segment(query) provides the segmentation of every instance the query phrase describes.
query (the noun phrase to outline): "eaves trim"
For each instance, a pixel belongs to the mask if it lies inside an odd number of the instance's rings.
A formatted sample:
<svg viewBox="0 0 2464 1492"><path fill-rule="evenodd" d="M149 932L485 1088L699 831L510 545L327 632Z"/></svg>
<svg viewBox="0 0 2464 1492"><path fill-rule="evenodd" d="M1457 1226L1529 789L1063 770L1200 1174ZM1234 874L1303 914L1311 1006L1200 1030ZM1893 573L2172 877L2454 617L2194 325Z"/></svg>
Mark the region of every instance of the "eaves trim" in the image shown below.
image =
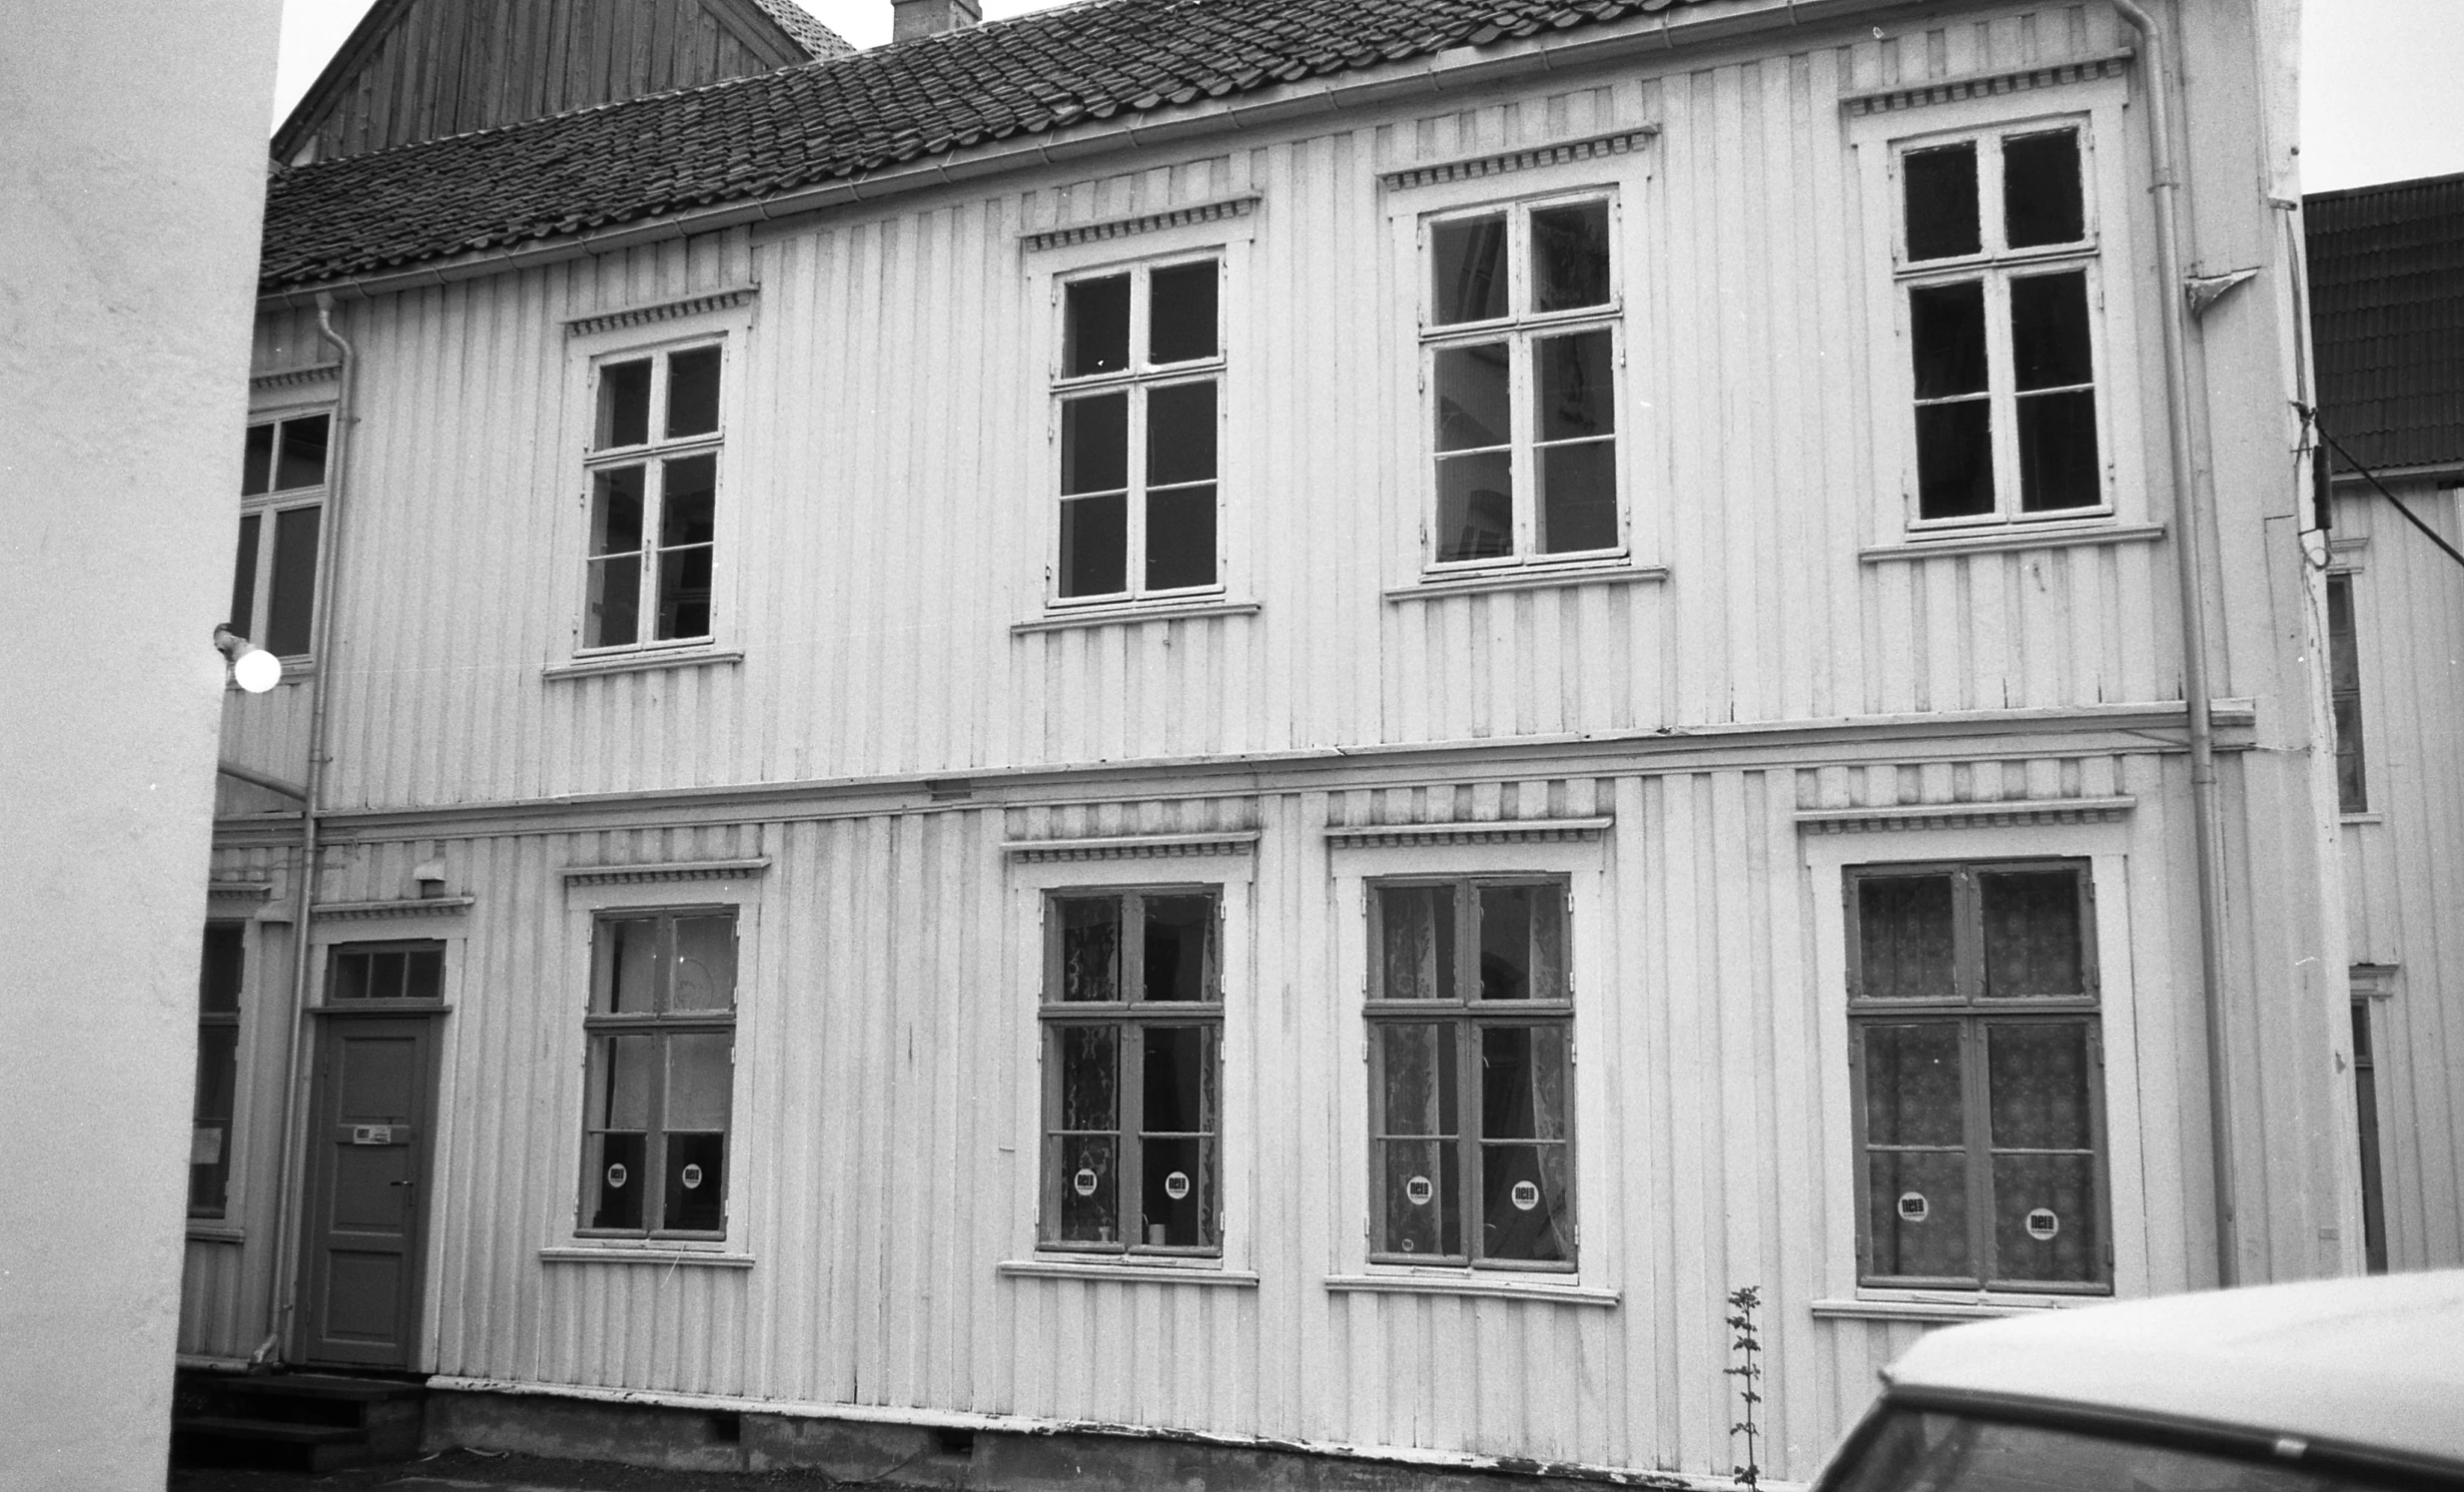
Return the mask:
<svg viewBox="0 0 2464 1492"><path fill-rule="evenodd" d="M1917 81L1843 96L1839 106L1852 117L1887 113L1938 104L2122 76L2135 53L2126 49L2054 63Z"/></svg>

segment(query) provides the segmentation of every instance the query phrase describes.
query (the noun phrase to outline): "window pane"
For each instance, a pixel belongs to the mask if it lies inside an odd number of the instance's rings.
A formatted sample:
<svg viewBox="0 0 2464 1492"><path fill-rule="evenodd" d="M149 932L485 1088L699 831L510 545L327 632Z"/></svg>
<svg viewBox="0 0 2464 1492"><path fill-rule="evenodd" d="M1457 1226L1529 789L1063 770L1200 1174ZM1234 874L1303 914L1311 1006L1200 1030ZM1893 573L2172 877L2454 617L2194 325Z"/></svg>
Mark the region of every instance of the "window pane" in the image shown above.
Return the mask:
<svg viewBox="0 0 2464 1492"><path fill-rule="evenodd" d="M278 655L291 656L307 653L313 645L313 626L321 508L315 505L282 510L275 515L275 538L265 634L260 644Z"/></svg>
<svg viewBox="0 0 2464 1492"><path fill-rule="evenodd" d="M1975 254L1981 250L1978 169L1974 142L1908 152L1901 161L1906 207L1906 231L1909 259L1919 261Z"/></svg>
<svg viewBox="0 0 2464 1492"><path fill-rule="evenodd" d="M238 1012L243 983L245 961L244 926L236 924L209 924L204 933L200 981L200 1010L205 1014Z"/></svg>
<svg viewBox="0 0 2464 1492"><path fill-rule="evenodd" d="M704 636L710 634L714 552L711 543L715 520L715 456L705 455L664 462L661 525L662 545L670 546L658 559L658 626L655 636L660 640Z"/></svg>
<svg viewBox="0 0 2464 1492"><path fill-rule="evenodd" d="M1433 1140L1381 1139L1376 1152L1381 1168L1383 1235L1378 1242L1379 1251L1390 1253L1459 1255L1459 1230L1452 1220L1459 1215L1459 1198L1456 1192L1456 1149L1452 1144Z"/></svg>
<svg viewBox="0 0 2464 1492"><path fill-rule="evenodd" d="M2016 279L2011 282L2012 331L2017 388L2029 390L2089 383L2093 377L2085 274L2075 272Z"/></svg>
<svg viewBox="0 0 2464 1492"><path fill-rule="evenodd" d="M1564 1000L1563 890L1553 885L1479 887L1481 999L1488 1000Z"/></svg>
<svg viewBox="0 0 2464 1492"><path fill-rule="evenodd" d="M1482 1137L1488 1139L1520 1138L1561 1139L1567 1137L1567 1028L1561 1024L1523 1027L1485 1026L1480 1029L1482 1085Z"/></svg>
<svg viewBox="0 0 2464 1492"><path fill-rule="evenodd" d="M1443 326L1506 316L1507 277L1505 257L1506 219L1501 215L1433 224L1430 231L1434 324Z"/></svg>
<svg viewBox="0 0 2464 1492"><path fill-rule="evenodd" d="M1609 206L1603 201L1534 211L1530 216L1533 311L1544 312L1603 305L1610 301Z"/></svg>
<svg viewBox="0 0 2464 1492"><path fill-rule="evenodd" d="M1867 1154L1867 1228L1871 1248L1870 1273L1885 1276L1974 1277L1969 1238L1966 1157L1961 1151L1877 1151Z"/></svg>
<svg viewBox="0 0 2464 1492"><path fill-rule="evenodd" d="M592 1127L629 1131L646 1130L649 1120L651 1088L659 1055L657 1038L645 1035L621 1035L596 1038L600 1045L600 1071L595 1075L598 1088L591 1114Z"/></svg>
<svg viewBox="0 0 2464 1492"><path fill-rule="evenodd" d="M2093 390L2081 390L2026 395L2017 400L2023 510L2032 512L2097 505L2102 499Z"/></svg>
<svg viewBox="0 0 2464 1492"><path fill-rule="evenodd" d="M1073 283L1065 290L1064 376L1072 377L1125 370L1128 365L1130 314L1130 276L1120 275Z"/></svg>
<svg viewBox="0 0 2464 1492"><path fill-rule="evenodd" d="M1106 496L1075 498L1062 503L1061 594L1066 597L1111 594L1126 590L1127 495L1117 493Z"/></svg>
<svg viewBox="0 0 2464 1492"><path fill-rule="evenodd" d="M663 1225L666 1229L716 1232L724 1230L724 1164L726 1137L724 1133L678 1132L671 1128L665 1135L666 1161L666 1189Z"/></svg>
<svg viewBox="0 0 2464 1492"><path fill-rule="evenodd" d="M1213 1027L1151 1027L1146 1030L1142 1152L1145 1243L1175 1246L1209 1246L1216 1242L1212 1136L1217 1128L1216 1046Z"/></svg>
<svg viewBox="0 0 2464 1492"><path fill-rule="evenodd" d="M657 922L655 918L601 919L595 929L593 1012L613 1014L649 1014L655 1011L656 942Z"/></svg>
<svg viewBox="0 0 2464 1492"><path fill-rule="evenodd" d="M1154 492L1147 496L1146 586L1153 591L1215 584L1217 577L1217 487L1211 482Z"/></svg>
<svg viewBox="0 0 2464 1492"><path fill-rule="evenodd" d="M1150 361L1159 365L1213 357L1217 351L1219 276L1218 261L1209 261L1157 270L1150 277Z"/></svg>
<svg viewBox="0 0 2464 1492"><path fill-rule="evenodd" d="M406 958L404 998L417 1000L438 1000L442 998L443 953L439 948L410 951Z"/></svg>
<svg viewBox="0 0 2464 1492"><path fill-rule="evenodd" d="M2080 883L2076 873L2066 870L1980 874L1978 878L1983 926L1986 990L1988 997L2074 996L2086 993L2081 954Z"/></svg>
<svg viewBox="0 0 2464 1492"><path fill-rule="evenodd" d="M731 1072L732 1032L675 1034L666 1038L668 1064L664 1121L668 1130L723 1132L728 1124Z"/></svg>
<svg viewBox="0 0 2464 1492"><path fill-rule="evenodd" d="M2362 697L2358 669L2358 642L2350 575L2330 575L2327 582L2328 634L2332 712L2337 766L2339 812L2350 814L2368 811L2363 735Z"/></svg>
<svg viewBox="0 0 2464 1492"><path fill-rule="evenodd" d="M405 952L396 950L380 950L367 955L368 975L367 988L370 999L401 1000L405 990L408 958Z"/></svg>
<svg viewBox="0 0 2464 1492"><path fill-rule="evenodd" d="M661 544L668 546L710 543L715 535L715 455L705 454L662 462Z"/></svg>
<svg viewBox="0 0 2464 1492"><path fill-rule="evenodd" d="M1481 1153L1483 1196L1483 1258L1563 1262L1572 1256L1564 1225L1570 1216L1570 1170L1566 1145L1561 1144L1482 1144Z"/></svg>
<svg viewBox="0 0 2464 1492"><path fill-rule="evenodd" d="M589 1155L587 1182L594 1198L588 1227L604 1229L638 1229L644 1226L643 1199L647 1184L645 1177L646 1135L633 1131L614 1131L591 1135L586 1148Z"/></svg>
<svg viewBox="0 0 2464 1492"><path fill-rule="evenodd" d="M593 502L589 553L594 556L635 551L642 547L645 467L627 466L600 470L593 475Z"/></svg>
<svg viewBox="0 0 2464 1492"><path fill-rule="evenodd" d="M2092 1155L2083 1154L1998 1154L1993 1158L1996 1277L2003 1281L2097 1282L2103 1278L2102 1251Z"/></svg>
<svg viewBox="0 0 2464 1492"><path fill-rule="evenodd" d="M2085 1023L2018 1023L1998 1022L1987 1025L1989 1091L1993 1144L2000 1148L2084 1150L2092 1147L2090 1066Z"/></svg>
<svg viewBox="0 0 2464 1492"><path fill-rule="evenodd" d="M372 962L369 954L337 952L330 957L329 974L329 1000L342 1001L372 998Z"/></svg>
<svg viewBox="0 0 2464 1492"><path fill-rule="evenodd" d="M238 1027L232 1023L200 1026L194 1117L199 1124L230 1120L234 1111Z"/></svg>
<svg viewBox="0 0 2464 1492"><path fill-rule="evenodd" d="M1113 1025L1073 1026L1058 1029L1062 1065L1060 1129L1070 1132L1117 1130L1117 1061L1119 1029Z"/></svg>
<svg viewBox="0 0 2464 1492"><path fill-rule="evenodd" d="M1613 438L1542 447L1536 452L1540 487L1538 549L1546 554L1614 548L1619 541L1616 483L1616 448Z"/></svg>
<svg viewBox="0 0 2464 1492"><path fill-rule="evenodd" d="M1456 1131L1456 1027L1450 1023L1380 1023L1376 1026L1383 1086L1380 1131L1392 1135L1452 1136Z"/></svg>
<svg viewBox="0 0 2464 1492"><path fill-rule="evenodd" d="M679 917L674 921L675 961L667 1009L674 1011L726 1010L733 1007L736 947L733 917Z"/></svg>
<svg viewBox="0 0 2464 1492"><path fill-rule="evenodd" d="M1508 345L1503 342L1437 350L1433 360L1435 403L1435 449L1442 452L1504 446L1511 438Z"/></svg>
<svg viewBox="0 0 2464 1492"><path fill-rule="evenodd" d="M1121 489L1128 484L1128 393L1116 391L1067 401L1062 404L1062 493L1070 494Z"/></svg>
<svg viewBox="0 0 2464 1492"><path fill-rule="evenodd" d="M1144 1000L1152 1002L1193 1002L1216 999L1211 980L1214 956L1215 900L1205 896L1168 897L1152 896L1145 899L1144 962Z"/></svg>
<svg viewBox="0 0 2464 1492"><path fill-rule="evenodd" d="M1960 1026L1954 1021L1903 1024L1859 1024L1865 1064L1866 1142L1870 1146L1929 1146L1965 1148L1965 1136Z"/></svg>
<svg viewBox="0 0 2464 1492"><path fill-rule="evenodd" d="M1215 1170L1215 1141L1209 1136L1190 1135L1173 1137L1146 1137L1141 1141L1142 1179L1143 1242L1150 1246L1213 1247L1219 1242L1216 1227L1218 1185Z"/></svg>
<svg viewBox="0 0 2464 1492"><path fill-rule="evenodd" d="M1986 391L1988 384L1986 315L1983 283L1971 281L1945 286L1917 287L1910 290L1911 336L1914 360L1916 397L1924 400Z"/></svg>
<svg viewBox="0 0 2464 1492"><path fill-rule="evenodd" d="M274 487L279 490L319 485L325 481L330 429L330 415L318 414L283 421L280 430L278 467Z"/></svg>
<svg viewBox="0 0 2464 1492"><path fill-rule="evenodd" d="M1949 875L1867 877L1858 881L1860 996L1870 999L1911 998L1941 999L1954 997L1953 881Z"/></svg>
<svg viewBox="0 0 2464 1492"><path fill-rule="evenodd" d="M2355 691L2359 690L2357 633L2350 575L2336 574L2329 577L2327 583L2327 601L2331 688L2338 691Z"/></svg>
<svg viewBox="0 0 2464 1492"><path fill-rule="evenodd" d="M2083 202L2077 132L2070 130L2005 138L2002 146L2007 239L2010 248L2072 243L2084 238Z"/></svg>
<svg viewBox="0 0 2464 1492"><path fill-rule="evenodd" d="M1455 892L1452 886L1388 886L1377 888L1382 946L1380 953L1381 976L1374 997L1389 1000L1455 1000Z"/></svg>
<svg viewBox="0 0 2464 1492"><path fill-rule="evenodd" d="M1055 899L1055 908L1061 924L1061 959L1059 999L1065 1002L1112 1002L1120 1000L1121 902L1116 897Z"/></svg>
<svg viewBox="0 0 2464 1492"><path fill-rule="evenodd" d="M1920 517L1929 519L1992 514L1996 504L1992 455L1990 403L1982 397L1955 402L1923 405L1916 410Z"/></svg>
<svg viewBox="0 0 2464 1492"><path fill-rule="evenodd" d="M1152 1134L1211 1133L1216 1129L1216 1062L1213 1026L1149 1026L1144 1033L1145 1055L1143 1132Z"/></svg>
<svg viewBox="0 0 2464 1492"><path fill-rule="evenodd" d="M1211 380L1154 387L1147 394L1147 481L1153 486L1213 480L1217 474L1216 382Z"/></svg>
<svg viewBox="0 0 2464 1492"><path fill-rule="evenodd" d="M1453 1023L1380 1023L1376 1025L1381 1089L1376 1119L1379 1138L1372 1155L1382 1170L1375 1184L1382 1199L1383 1229L1377 1247L1387 1253L1460 1255L1461 1198L1457 1109L1457 1026Z"/></svg>
<svg viewBox="0 0 2464 1492"><path fill-rule="evenodd" d="M673 354L668 359L666 437L673 438L713 432L718 429L721 351L717 346Z"/></svg>
<svg viewBox="0 0 2464 1492"><path fill-rule="evenodd" d="M234 585L228 624L234 631L253 640L255 586L261 518L258 514L248 514L241 518L235 565Z"/></svg>
<svg viewBox="0 0 2464 1492"><path fill-rule="evenodd" d="M1535 421L1539 440L1551 441L1609 434L1616 429L1614 363L1610 333L1604 330L1536 340L1533 345L1537 377Z"/></svg>
<svg viewBox="0 0 2464 1492"><path fill-rule="evenodd" d="M242 495L254 495L269 491L271 482L275 428L273 422L249 426L246 432L244 450L244 467Z"/></svg>
<svg viewBox="0 0 2464 1492"><path fill-rule="evenodd" d="M651 364L648 359L605 365L600 370L595 449L642 444L648 439Z"/></svg>
<svg viewBox="0 0 2464 1492"><path fill-rule="evenodd" d="M1437 497L1436 559L1443 562L1504 556L1513 553L1513 503L1510 453L1502 450L1438 458L1436 465Z"/></svg>
<svg viewBox="0 0 2464 1492"><path fill-rule="evenodd" d="M639 576L642 558L636 553L591 561L587 570L588 603L583 640L584 647L620 646L634 643L638 636Z"/></svg>
<svg viewBox="0 0 2464 1492"><path fill-rule="evenodd" d="M1058 1237L1065 1242L1119 1242L1117 1226L1118 1212L1117 1139L1110 1135L1064 1135L1054 1139L1054 1162L1060 1183L1061 1209Z"/></svg>

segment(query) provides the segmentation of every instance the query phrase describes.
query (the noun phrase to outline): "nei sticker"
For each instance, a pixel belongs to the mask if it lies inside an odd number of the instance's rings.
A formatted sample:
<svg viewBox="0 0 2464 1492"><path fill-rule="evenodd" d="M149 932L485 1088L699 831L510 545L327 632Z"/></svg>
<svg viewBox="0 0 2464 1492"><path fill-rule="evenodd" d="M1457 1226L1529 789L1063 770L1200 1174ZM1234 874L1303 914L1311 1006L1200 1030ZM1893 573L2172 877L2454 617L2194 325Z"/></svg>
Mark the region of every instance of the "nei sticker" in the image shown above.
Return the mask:
<svg viewBox="0 0 2464 1492"><path fill-rule="evenodd" d="M612 1189L620 1189L626 1185L629 1178L627 1168L620 1162L609 1164L606 1170L606 1183Z"/></svg>
<svg viewBox="0 0 2464 1492"><path fill-rule="evenodd" d="M1186 1198L1191 1191L1191 1179L1185 1172L1175 1170L1167 1176L1164 1183L1164 1189L1168 1197L1176 1201Z"/></svg>
<svg viewBox="0 0 2464 1492"><path fill-rule="evenodd" d="M1073 1190L1081 1198L1092 1197L1098 1189L1099 1177L1096 1171L1091 1168L1082 1167L1075 1174L1072 1181Z"/></svg>
<svg viewBox="0 0 2464 1492"><path fill-rule="evenodd" d="M1930 1203L1922 1192L1909 1191L1901 1194L1897 1201L1897 1212L1902 1221L1912 1223L1923 1223L1930 1214Z"/></svg>
<svg viewBox="0 0 2464 1492"><path fill-rule="evenodd" d="M698 1163L687 1163L680 1173L681 1184L688 1189L696 1188L702 1183L704 1176L702 1168Z"/></svg>
<svg viewBox="0 0 2464 1492"><path fill-rule="evenodd" d="M1510 1192L1510 1199L1516 1208L1527 1211L1534 1209L1538 1205L1540 1198L1539 1189L1535 1183L1527 1179L1515 1182Z"/></svg>
<svg viewBox="0 0 2464 1492"><path fill-rule="evenodd" d="M2037 1208L2028 1213L2025 1220L2026 1229L2031 1236L2040 1241L2051 1241L2058 1234L2060 1223L2056 1213L2047 1208Z"/></svg>
<svg viewBox="0 0 2464 1492"><path fill-rule="evenodd" d="M1404 1190L1405 1199L1414 1206L1426 1206L1433 1198L1433 1184L1427 1176L1414 1175L1407 1180Z"/></svg>

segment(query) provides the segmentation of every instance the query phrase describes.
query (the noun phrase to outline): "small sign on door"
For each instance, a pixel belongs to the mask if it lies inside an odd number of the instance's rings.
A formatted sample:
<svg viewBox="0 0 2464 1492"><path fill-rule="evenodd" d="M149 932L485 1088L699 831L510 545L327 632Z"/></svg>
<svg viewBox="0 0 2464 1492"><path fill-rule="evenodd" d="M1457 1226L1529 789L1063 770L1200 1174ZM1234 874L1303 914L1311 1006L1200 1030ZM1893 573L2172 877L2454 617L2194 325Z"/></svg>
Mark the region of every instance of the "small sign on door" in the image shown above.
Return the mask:
<svg viewBox="0 0 2464 1492"><path fill-rule="evenodd" d="M361 1124L353 1126L352 1142L356 1145L376 1145L391 1144L395 1142L395 1126L388 1124Z"/></svg>

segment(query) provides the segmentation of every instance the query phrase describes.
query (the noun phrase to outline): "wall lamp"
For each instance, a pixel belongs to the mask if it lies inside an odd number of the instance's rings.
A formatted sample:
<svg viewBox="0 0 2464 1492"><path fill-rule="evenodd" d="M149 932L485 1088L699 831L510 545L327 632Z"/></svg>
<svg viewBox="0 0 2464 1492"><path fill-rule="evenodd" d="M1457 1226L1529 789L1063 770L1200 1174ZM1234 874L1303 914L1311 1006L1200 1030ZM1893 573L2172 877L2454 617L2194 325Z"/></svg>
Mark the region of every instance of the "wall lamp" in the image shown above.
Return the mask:
<svg viewBox="0 0 2464 1492"><path fill-rule="evenodd" d="M283 666L279 658L236 632L227 624L218 624L213 634L214 644L228 659L231 679L249 693L266 693L282 679Z"/></svg>

